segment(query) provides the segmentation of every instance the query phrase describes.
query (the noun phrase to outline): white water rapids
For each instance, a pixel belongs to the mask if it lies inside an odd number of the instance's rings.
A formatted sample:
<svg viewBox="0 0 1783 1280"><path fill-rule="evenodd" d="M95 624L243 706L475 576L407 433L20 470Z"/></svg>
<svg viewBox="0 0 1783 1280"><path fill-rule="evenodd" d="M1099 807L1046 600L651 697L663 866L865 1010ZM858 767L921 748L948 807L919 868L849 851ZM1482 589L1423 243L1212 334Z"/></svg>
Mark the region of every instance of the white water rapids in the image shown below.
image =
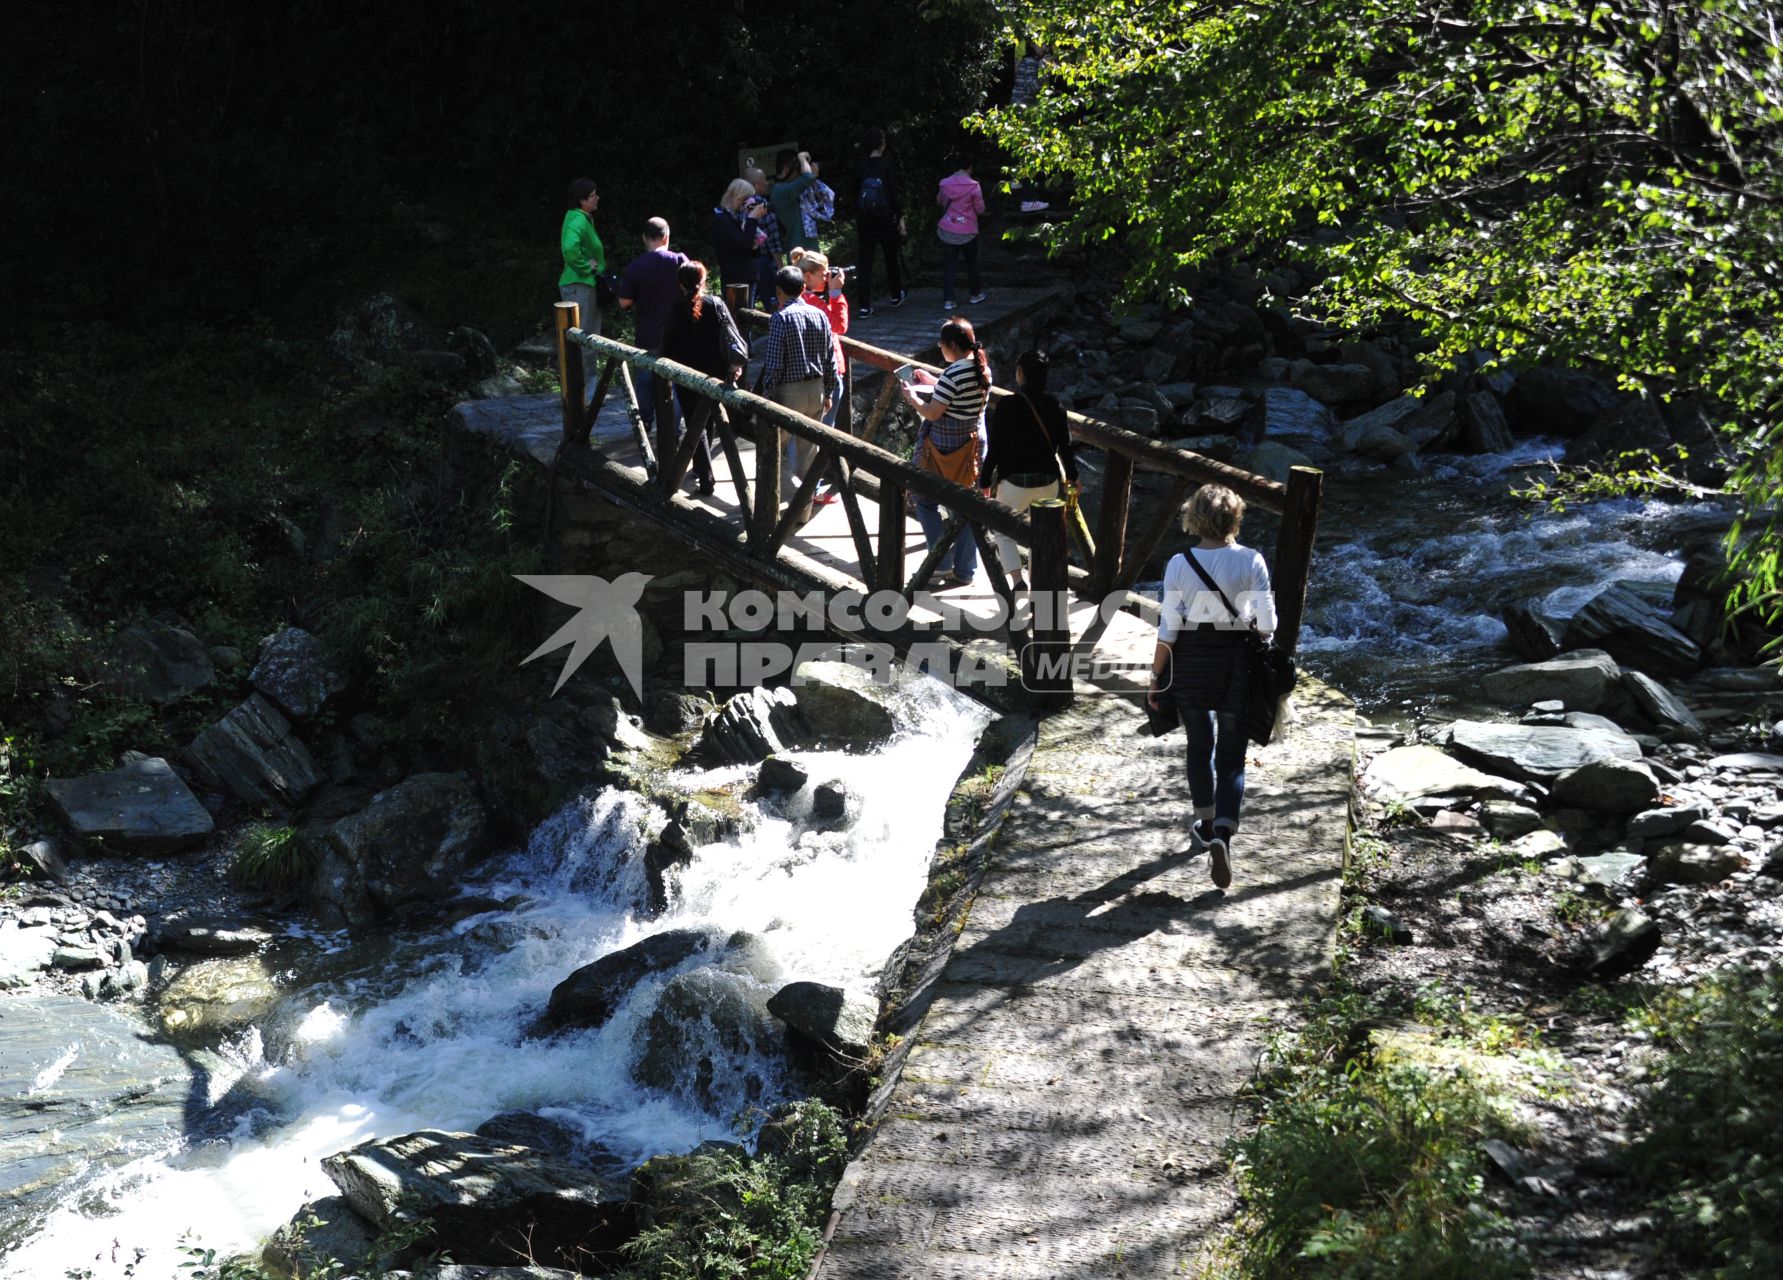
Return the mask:
<svg viewBox="0 0 1783 1280"><path fill-rule="evenodd" d="M335 1194L318 1161L359 1141L429 1128L465 1132L503 1111L537 1111L574 1126L628 1165L713 1138L732 1138L741 1096L730 1092L714 1111L634 1078L644 1026L666 975L643 982L605 1026L544 1041L522 1038L556 984L576 968L661 930L705 927L756 934L776 971L763 989L801 978L870 991L889 954L909 934L949 792L989 714L926 677L899 687L901 733L872 754L798 753L813 783L840 778L851 796L848 826L821 832L810 825L809 786L787 812L755 806L753 828L702 849L677 874L668 908L655 918L644 913L643 846L663 822L661 812L630 793L611 791L571 804L537 828L525 848L495 862L467 893L501 900L504 907L464 919L444 935L409 939L324 981L297 979L280 1013L238 1040L211 1069L207 1102L229 1099L223 1133L195 1137L196 1124L124 1166L87 1174L0 1264L6 1280L43 1280L87 1267L94 1280L177 1276L180 1240L189 1234L222 1257L252 1248L309 1200ZM796 1090L776 1054L731 1066L764 1081L763 1106ZM735 784L750 769L676 773L688 793Z"/></svg>

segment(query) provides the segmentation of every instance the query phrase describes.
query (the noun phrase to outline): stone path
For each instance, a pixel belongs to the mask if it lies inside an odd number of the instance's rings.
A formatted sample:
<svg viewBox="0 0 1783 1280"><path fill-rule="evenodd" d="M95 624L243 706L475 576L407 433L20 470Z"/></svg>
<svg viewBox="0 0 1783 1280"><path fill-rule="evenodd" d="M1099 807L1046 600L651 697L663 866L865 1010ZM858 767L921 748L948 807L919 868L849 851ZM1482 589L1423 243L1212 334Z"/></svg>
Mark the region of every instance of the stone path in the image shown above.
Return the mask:
<svg viewBox="0 0 1783 1280"><path fill-rule="evenodd" d="M1254 749L1231 889L1213 889L1204 857L1184 858L1189 810L1178 733L1156 741L1137 732L1137 711L1125 700L1090 695L1045 722L1030 771L879 1129L845 1174L833 1201L839 1217L819 1280L1065 1280L1186 1275L1209 1228L1229 1214L1234 1197L1220 1148L1245 1116L1237 1098L1267 1038L1331 966L1354 752L1354 706L1339 693L1307 680L1299 697L1302 719L1286 742Z"/></svg>

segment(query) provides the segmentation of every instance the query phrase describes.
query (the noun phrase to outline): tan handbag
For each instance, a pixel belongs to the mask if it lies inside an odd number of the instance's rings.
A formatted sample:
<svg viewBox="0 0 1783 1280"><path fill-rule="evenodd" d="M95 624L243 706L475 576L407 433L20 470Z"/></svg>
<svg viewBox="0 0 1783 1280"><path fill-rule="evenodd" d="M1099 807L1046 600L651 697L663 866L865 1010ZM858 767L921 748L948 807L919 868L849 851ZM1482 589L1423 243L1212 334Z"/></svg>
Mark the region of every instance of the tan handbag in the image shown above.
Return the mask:
<svg viewBox="0 0 1783 1280"><path fill-rule="evenodd" d="M976 438L971 438L952 452L944 453L936 449L931 439L925 437L920 467L966 489L975 489L977 480L978 466Z"/></svg>

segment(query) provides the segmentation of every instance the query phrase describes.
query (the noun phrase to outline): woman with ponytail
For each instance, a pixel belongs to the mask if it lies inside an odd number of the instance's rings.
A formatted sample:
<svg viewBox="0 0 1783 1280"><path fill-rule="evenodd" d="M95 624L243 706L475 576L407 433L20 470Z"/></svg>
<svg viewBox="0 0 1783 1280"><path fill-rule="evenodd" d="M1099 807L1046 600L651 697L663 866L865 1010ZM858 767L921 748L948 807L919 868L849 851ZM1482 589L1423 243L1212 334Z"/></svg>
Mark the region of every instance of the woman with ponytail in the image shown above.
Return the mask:
<svg viewBox="0 0 1783 1280"><path fill-rule="evenodd" d="M982 450L982 422L991 384L991 373L986 354L969 320L953 319L942 325L938 346L948 364L927 398L905 385L902 394L921 420L913 460L917 465L969 490L976 487ZM970 527L961 525L951 553L951 585L969 585L975 576L978 545ZM945 520L937 503L918 496L915 503L917 518L932 549L942 536Z"/></svg>
<svg viewBox="0 0 1783 1280"><path fill-rule="evenodd" d="M684 297L672 313L661 355L731 386L736 384L747 361L747 350L725 301L706 292L708 270L702 262L688 261L679 267L676 279ZM710 495L715 491L711 441L705 430L715 403L705 396L693 395L676 388L676 397L684 430L696 430L703 438L694 451L692 463L700 494Z"/></svg>

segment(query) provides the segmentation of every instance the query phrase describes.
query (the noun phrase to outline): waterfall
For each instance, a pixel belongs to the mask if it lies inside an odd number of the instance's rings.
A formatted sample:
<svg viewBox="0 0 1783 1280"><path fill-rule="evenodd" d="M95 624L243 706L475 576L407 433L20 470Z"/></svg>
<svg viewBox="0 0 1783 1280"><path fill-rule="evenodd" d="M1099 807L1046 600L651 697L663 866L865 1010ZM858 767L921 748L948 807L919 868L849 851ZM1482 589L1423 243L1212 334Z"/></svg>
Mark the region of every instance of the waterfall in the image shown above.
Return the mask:
<svg viewBox="0 0 1783 1280"><path fill-rule="evenodd" d="M442 930L363 942L329 938L313 975L296 974L280 1010L205 1060L203 1097L188 1100L184 1118L124 1165L91 1169L49 1209L1 1226L0 1241L23 1240L0 1260L0 1278L40 1280L88 1267L96 1280L123 1278L138 1249L147 1251L133 1276L177 1275L177 1243L188 1232L222 1256L252 1248L308 1201L335 1193L318 1161L359 1141L422 1129L469 1130L503 1111L534 1111L575 1129L617 1169L712 1138L734 1138L743 1105L766 1106L797 1091L775 1037L738 1038L726 1014L759 1009L780 983L802 978L870 990L890 952L908 935L950 789L989 713L931 680L898 688L900 733L875 753L806 752L794 756L815 783L838 779L851 795L848 825L835 829L813 821L808 789L789 801L745 796L750 769L676 770L669 783L691 796L722 791L736 799L740 831L695 850L689 863L668 872L666 909L652 915L645 852L665 821L659 808L631 793L611 790L572 801L537 827L523 847L488 864L464 897L498 903ZM525 1037L556 984L578 967L665 929L702 929L734 943L639 983L602 1027L537 1040ZM660 1086L646 1083L652 1046L671 1063Z"/></svg>

